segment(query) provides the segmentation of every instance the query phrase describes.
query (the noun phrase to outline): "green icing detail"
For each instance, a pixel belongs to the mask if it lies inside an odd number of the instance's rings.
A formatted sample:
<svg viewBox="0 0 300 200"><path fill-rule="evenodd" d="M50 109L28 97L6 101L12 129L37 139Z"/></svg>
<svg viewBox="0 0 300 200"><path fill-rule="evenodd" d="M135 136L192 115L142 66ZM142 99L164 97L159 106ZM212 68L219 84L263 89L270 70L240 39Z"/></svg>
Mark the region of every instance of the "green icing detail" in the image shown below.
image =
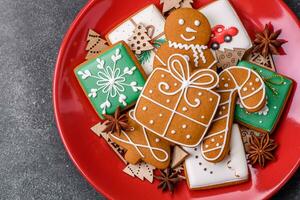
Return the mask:
<svg viewBox="0 0 300 200"><path fill-rule="evenodd" d="M245 61L238 62L238 66L243 66L252 69L256 71L261 75L263 79L267 79L271 77L275 77L273 81L269 81L270 86L266 86L267 106L269 110L266 111L266 115L262 114L264 113L258 114L258 112L254 113L247 113L245 109L240 107L240 105L236 104L235 115L235 119L241 122L258 128L267 132L271 132L275 128L277 120L279 116L282 109L284 109L284 104L287 98L288 98L288 94L292 85L292 80L283 77L283 79L279 78L277 73L272 71L256 65ZM283 80L282 84L277 84L282 82L278 80ZM275 92L271 90L272 87ZM278 92L277 96L276 92Z"/></svg>
<svg viewBox="0 0 300 200"><path fill-rule="evenodd" d="M121 43L116 45L96 58L89 61L75 69L75 74L95 110L100 117L103 118L103 113L109 114L113 114L118 106L123 108L137 101L138 98L145 83L145 80L142 74L137 67L124 45Z"/></svg>
<svg viewBox="0 0 300 200"><path fill-rule="evenodd" d="M153 46L156 48L158 48L167 41L166 40L165 38L161 38L156 40L155 40L153 44Z"/></svg>
<svg viewBox="0 0 300 200"><path fill-rule="evenodd" d="M139 61L141 64L145 64L145 63L150 61L151 55L153 53L152 50L146 50L148 51L144 51L139 55L137 55L137 57ZM157 49L158 48L164 43L166 42L166 39L162 38L158 39L153 42L153 46Z"/></svg>
<svg viewBox="0 0 300 200"><path fill-rule="evenodd" d="M152 51L150 50L146 50L148 51L144 51L139 55L137 55L137 57L139 61L141 64L146 64L144 63L149 62L151 55Z"/></svg>

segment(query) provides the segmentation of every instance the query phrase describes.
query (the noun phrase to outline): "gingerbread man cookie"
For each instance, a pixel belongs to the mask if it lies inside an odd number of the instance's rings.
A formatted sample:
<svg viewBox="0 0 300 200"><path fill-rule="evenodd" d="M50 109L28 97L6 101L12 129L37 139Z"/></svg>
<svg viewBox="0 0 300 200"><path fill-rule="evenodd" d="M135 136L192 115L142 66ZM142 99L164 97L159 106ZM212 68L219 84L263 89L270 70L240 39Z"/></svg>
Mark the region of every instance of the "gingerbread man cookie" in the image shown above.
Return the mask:
<svg viewBox="0 0 300 200"><path fill-rule="evenodd" d="M220 98L218 94L212 90L217 86L219 81L217 73L210 69L198 69L191 73L191 69L188 62L184 56L180 54L173 54L168 60L168 69L156 68L150 76L136 105L135 110L135 116L137 121L144 127L150 130L166 140L176 144L188 147L193 147L199 144L203 138L210 124L218 106Z"/></svg>
<svg viewBox="0 0 300 200"><path fill-rule="evenodd" d="M181 54L189 59L190 63L197 68L213 68L216 63L215 59L211 51L207 46L209 42L211 34L211 28L209 23L207 19L203 14L196 10L191 8L182 8L172 12L166 20L165 28L164 29L167 42L160 47L156 53L156 55L153 64L154 67L160 67L167 66L167 62L170 56L174 54Z"/></svg>
<svg viewBox="0 0 300 200"><path fill-rule="evenodd" d="M238 96L241 103L248 112L254 112L258 111L265 106L265 96L266 94L265 89L265 85L263 80L257 72L248 68L243 67L239 67L233 66L222 71L219 76L220 82L217 88L217 92L220 94L221 98L217 113L214 118L209 130L203 141L201 145L202 153L203 157L208 161L214 162L218 162L222 160L228 153L231 134L232 125L234 117L234 111L236 103L236 97Z"/></svg>
<svg viewBox="0 0 300 200"><path fill-rule="evenodd" d="M122 147L127 150L125 154L125 160L132 164L135 164L142 160L149 164L150 164L159 169L164 169L168 167L170 163L170 143L163 139L159 137L155 134L141 126L135 122L134 111L132 110L128 113L129 117L128 124L132 127L130 131L122 131L121 135L115 134L109 134L110 139L114 142Z"/></svg>

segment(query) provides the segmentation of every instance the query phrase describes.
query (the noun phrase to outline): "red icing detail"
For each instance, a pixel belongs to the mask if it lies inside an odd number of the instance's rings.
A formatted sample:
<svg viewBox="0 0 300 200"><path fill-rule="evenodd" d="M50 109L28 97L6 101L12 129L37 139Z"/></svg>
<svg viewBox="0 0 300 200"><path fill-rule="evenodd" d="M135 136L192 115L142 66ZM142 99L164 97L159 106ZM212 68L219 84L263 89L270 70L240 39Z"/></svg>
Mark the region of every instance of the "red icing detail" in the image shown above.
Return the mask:
<svg viewBox="0 0 300 200"><path fill-rule="evenodd" d="M233 37L237 35L239 31L236 27L231 27L227 29L222 25L216 25L216 26L212 28L212 31L211 40L209 44L210 46L212 43L216 43L221 44L225 42L224 40L225 36L229 36Z"/></svg>

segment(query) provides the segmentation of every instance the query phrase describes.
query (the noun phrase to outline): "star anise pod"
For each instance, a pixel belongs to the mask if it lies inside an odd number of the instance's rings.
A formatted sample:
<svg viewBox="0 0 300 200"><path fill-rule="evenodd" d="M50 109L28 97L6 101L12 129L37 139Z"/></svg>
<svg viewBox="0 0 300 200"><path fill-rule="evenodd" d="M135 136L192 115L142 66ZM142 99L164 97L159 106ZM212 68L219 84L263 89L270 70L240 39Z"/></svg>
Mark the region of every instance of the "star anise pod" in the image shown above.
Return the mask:
<svg viewBox="0 0 300 200"><path fill-rule="evenodd" d="M105 122L106 127L103 131L108 133L109 132L113 133L115 132L119 134L121 134L122 129L123 131L130 130L131 127L130 127L128 123L128 119L126 114L121 114L121 110L120 107L118 107L115 112L114 115L109 115L105 114L102 116L104 116L106 121Z"/></svg>
<svg viewBox="0 0 300 200"><path fill-rule="evenodd" d="M172 194L174 191L174 189L176 185L180 180L180 177L179 177L177 172L174 172L172 168L168 168L164 170L160 170L160 176L153 176L160 181L158 188L161 188L163 192L164 191L169 190Z"/></svg>
<svg viewBox="0 0 300 200"><path fill-rule="evenodd" d="M249 149L247 153L249 154L249 157L248 157L251 164L253 165L256 163L257 163L263 168L268 160L270 161L274 159L273 153L271 152L277 148L277 145L274 140L270 139L269 134L263 134L263 136L262 137L258 137L254 135L251 136L249 140L250 146L249 144Z"/></svg>
<svg viewBox="0 0 300 200"><path fill-rule="evenodd" d="M258 53L259 53L263 56L266 57L270 54L277 55L279 55L279 49L283 44L287 42L287 41L282 39L278 39L278 38L281 33L281 29L274 32L273 26L269 23L270 24L266 24L264 29L263 32L260 32L255 35L254 43L253 52Z"/></svg>

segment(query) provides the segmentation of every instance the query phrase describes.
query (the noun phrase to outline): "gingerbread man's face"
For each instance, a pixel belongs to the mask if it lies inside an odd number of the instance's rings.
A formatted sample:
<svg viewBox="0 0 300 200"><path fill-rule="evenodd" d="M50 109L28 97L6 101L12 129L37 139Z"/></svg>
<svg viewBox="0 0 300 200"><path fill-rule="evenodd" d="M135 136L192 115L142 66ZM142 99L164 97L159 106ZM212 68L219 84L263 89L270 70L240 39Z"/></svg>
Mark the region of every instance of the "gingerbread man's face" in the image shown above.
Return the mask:
<svg viewBox="0 0 300 200"><path fill-rule="evenodd" d="M211 28L209 23L207 19L203 14L196 10L191 8L184 8L173 11L166 20L165 29L165 33L167 40L174 42L185 44L194 44L205 45L209 42L211 34Z"/></svg>

